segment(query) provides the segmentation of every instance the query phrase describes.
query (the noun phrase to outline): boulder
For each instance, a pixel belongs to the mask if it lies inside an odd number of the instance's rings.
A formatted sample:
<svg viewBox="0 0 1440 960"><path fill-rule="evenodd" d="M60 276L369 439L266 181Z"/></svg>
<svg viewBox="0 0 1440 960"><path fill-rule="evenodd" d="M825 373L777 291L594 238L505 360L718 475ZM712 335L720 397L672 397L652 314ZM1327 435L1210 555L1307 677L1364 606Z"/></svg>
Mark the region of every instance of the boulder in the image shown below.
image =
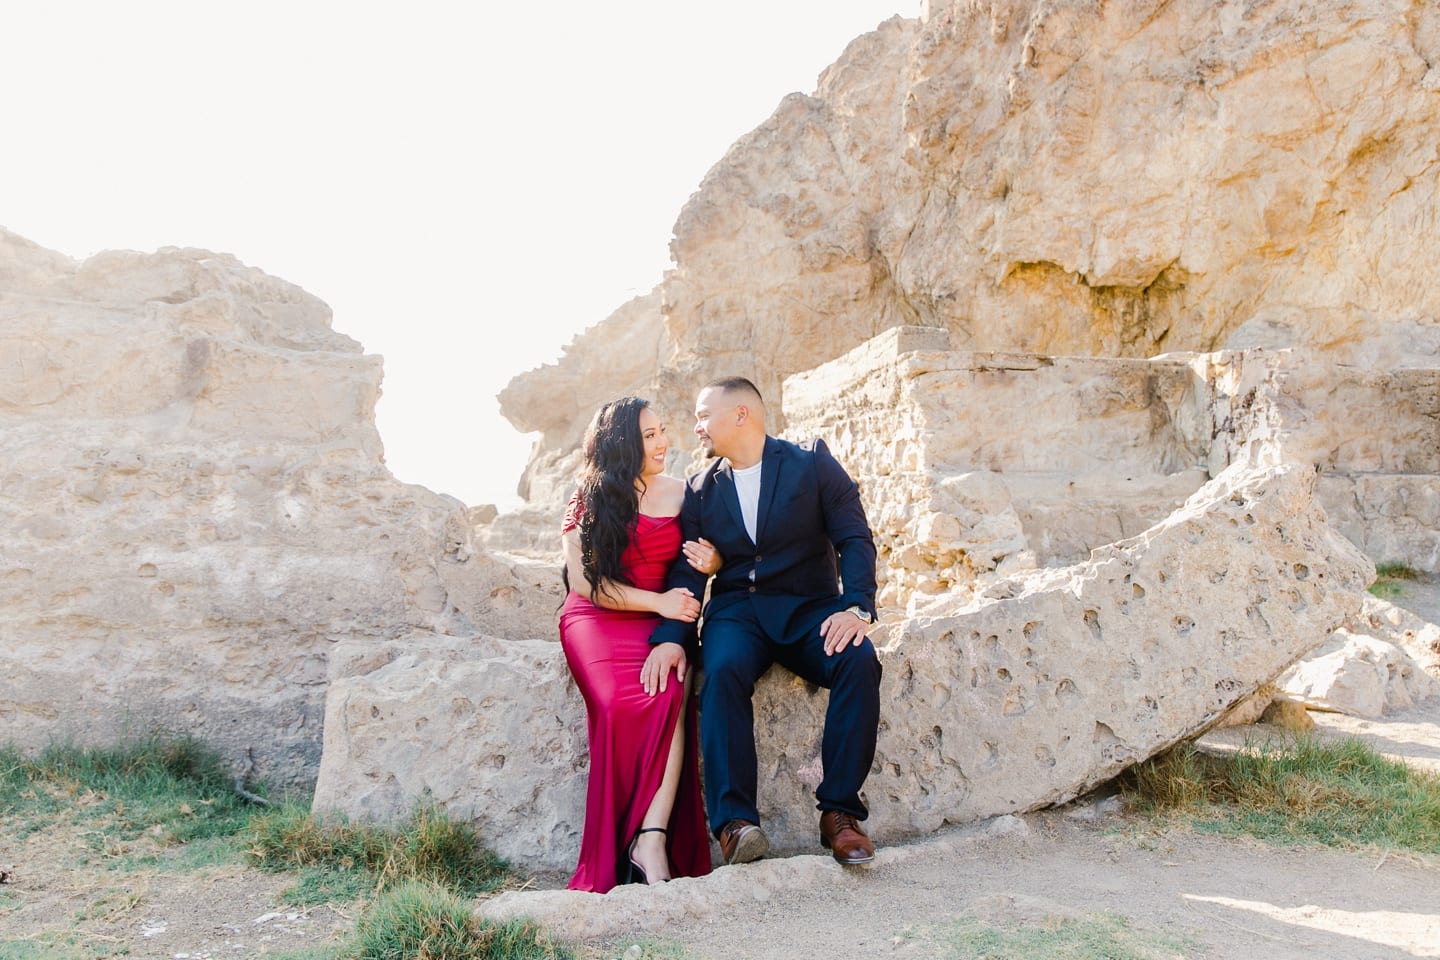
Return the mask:
<svg viewBox="0 0 1440 960"><path fill-rule="evenodd" d="M1295 420L1276 384L1283 355L1181 356L1153 361L982 354L946 350L945 332L901 326L785 383L783 396L796 437L824 435L857 476L878 538L887 613L877 635L885 665L879 750L866 791L878 828L892 839L931 832L941 826L1063 802L1180 740L1197 735L1304 655L1359 610L1374 565L1329 526L1315 496L1316 470L1283 457ZM586 767L583 736L556 752L549 717L567 707L576 731L584 718L557 647L498 647L489 643L444 651L443 668L417 655L333 680L326 735L337 757L323 764L316 809L394 818L425 797L476 820L503 856L560 867L573 862L583 811L583 793L555 794L539 785L574 781ZM763 815L777 849L801 849L814 843L813 791L820 778L819 744L828 695L776 667L762 681L754 701ZM1075 502L1077 480L1101 509L1071 512L1067 536L1088 548L1077 562L1032 550L1023 517L1038 499ZM503 739L532 726L530 745L543 745L541 767L499 770L489 759L507 752ZM1117 539L1085 517L1125 517L1133 532ZM482 699L491 718L485 726L462 713ZM1132 495L1167 488L1177 504ZM1216 463L1225 464L1213 481L1196 480ZM388 777L392 755L405 776Z"/></svg>
<svg viewBox="0 0 1440 960"><path fill-rule="evenodd" d="M530 868L574 867L583 820L588 758L585 705L569 674L559 643L545 640L507 640L485 636L461 638L418 634L392 640L343 642L332 653L323 751L312 806L320 814L340 812L354 819L385 823L400 820L420 805L437 805L457 819L472 822L489 848Z"/></svg>
<svg viewBox="0 0 1440 960"><path fill-rule="evenodd" d="M1241 725L1266 721L1272 711L1290 713L1308 708L1369 718L1402 712L1440 693L1440 626L1402 607L1366 593L1357 612L1320 645L1225 716L1223 725Z"/></svg>

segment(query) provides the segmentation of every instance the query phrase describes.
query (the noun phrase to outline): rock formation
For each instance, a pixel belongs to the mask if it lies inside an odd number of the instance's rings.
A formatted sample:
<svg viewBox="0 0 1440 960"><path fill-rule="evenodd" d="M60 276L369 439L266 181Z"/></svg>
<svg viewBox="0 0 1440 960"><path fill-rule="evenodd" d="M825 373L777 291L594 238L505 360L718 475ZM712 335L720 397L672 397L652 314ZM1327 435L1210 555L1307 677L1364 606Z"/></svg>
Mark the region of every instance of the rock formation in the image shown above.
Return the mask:
<svg viewBox="0 0 1440 960"><path fill-rule="evenodd" d="M1428 273L1440 164L1440 11L1433 6L1368 0L1318 6L1290 0L1254 5L1189 0L1102 5L1084 1L935 2L916 20L894 19L851 44L810 95L792 95L718 162L678 217L672 248L675 265L654 292L578 338L561 361L513 379L500 399L512 423L544 437L526 475L532 510L557 516L579 429L599 399L639 391L682 420L698 383L723 372L751 375L770 399L776 432L823 435L861 478L881 546L885 604L908 614L907 630L986 596L991 582L1034 566L1075 570L1169 522L1180 504L1247 470L1301 469L1322 513L1372 558L1439 573L1440 327ZM806 765L779 744L798 730L766 728L781 782ZM814 372L829 360L853 374L854 350L886 353L862 378ZM620 353L659 358L651 374L606 375ZM574 409L535 404L584 382ZM1286 608L1317 604L1274 579ZM772 688L756 714L790 709ZM909 349L875 335L901 327ZM1256 612L1254 597L1214 597Z"/></svg>
<svg viewBox="0 0 1440 960"><path fill-rule="evenodd" d="M878 754L865 792L878 828L890 841L962 822L1065 801L1184 737L1196 735L1320 643L1358 611L1374 565L1330 527L1314 495L1318 473L1283 454L1292 432L1270 359L1263 351L1136 361L948 352L942 330L904 327L890 330L832 362L785 381L783 397L796 438L823 434L856 475L877 535L889 615L881 632L884 711ZM473 643L424 651L408 642L355 643L352 662L332 679L316 807L357 816L396 818L424 798L471 816L502 855L557 868L573 861L583 817L584 710L555 645L508 650ZM755 696L763 819L781 850L811 846L825 696L777 667L766 676ZM1030 530L1054 532L1085 559L1034 569ZM993 540L955 505L977 488L985 495L980 509L1001 528ZM1050 396L1068 398L1069 407L1037 420L1029 436L1014 426L1020 411L1042 409ZM1118 470L1132 482L1107 492L1101 478ZM1236 417L1234 389L1250 396L1248 415ZM1165 495L1134 498L1136 488Z"/></svg>
<svg viewBox="0 0 1440 960"><path fill-rule="evenodd" d="M1086 0L931 1L918 20L894 18L851 44L810 95L792 95L713 167L677 219L671 247L675 265L654 293L586 333L560 361L515 378L501 396L503 412L518 428L545 436L527 474L530 500L555 515L564 499L548 485L598 400L625 389L651 396L678 421L690 411L696 385L718 374L749 374L772 399L786 378L840 355L891 326L918 325L944 329L954 350L1126 358L1249 347L1315 349L1326 371L1306 408L1350 430L1339 374L1373 398L1381 395L1371 370L1418 390L1415 442L1396 443L1373 481L1358 437L1329 451L1352 465L1348 491L1322 487L1328 509L1355 493L1341 521L1348 535L1379 521L1365 546L1375 557L1438 572L1435 465L1402 464L1440 448L1433 387L1440 356L1440 294L1429 281L1440 176L1440 7L1392 0L1247 4L1204 0L1099 4ZM652 373L609 376L617 359L655 356Z"/></svg>
<svg viewBox="0 0 1440 960"><path fill-rule="evenodd" d="M456 817L472 820L493 849L520 862L557 868L574 859L582 826L588 757L584 705L555 639L516 640L417 633L389 641L347 640L332 651L324 746L314 800L316 810L342 812L357 819L390 823L420 803L436 803Z"/></svg>
<svg viewBox="0 0 1440 960"><path fill-rule="evenodd" d="M274 786L308 785L318 771L329 647L344 638L402 636L413 630L473 633L477 625L513 638L546 635L558 596L552 568L473 553L473 520L459 502L392 478L374 424L382 361L331 328L330 309L305 291L226 256L198 250L102 253L79 264L0 230L0 526L6 538L0 561L0 718L8 743L35 748L57 740L96 745L160 730L197 735Z"/></svg>
<svg viewBox="0 0 1440 960"><path fill-rule="evenodd" d="M1440 572L1440 328L1430 275L1440 173L1440 7L1397 0L1095 3L1091 0L935 1L854 41L809 95L792 95L717 163L676 220L672 269L657 286L578 338L559 362L515 378L500 397L511 423L542 435L522 483L528 507L500 517L392 478L373 424L381 361L330 328L329 310L303 291L225 256L196 250L103 254L78 264L0 231L0 506L0 720L21 747L67 738L94 743L157 727L197 734L274 784L316 783L315 807L383 821L427 800L474 820L498 852L534 867L572 863L583 809L584 711L554 640L556 530L585 421L604 398L643 393L683 423L699 383L722 372L752 375L769 399L775 433L824 436L860 481L881 551L886 716L868 794L879 833L892 840L955 822L1060 802L1225 716L1337 631L1379 631L1388 614L1361 604L1376 559ZM823 693L774 670L756 695L764 816L780 849L810 847ZM1422 640L1411 660L1434 653L1424 626L1390 624ZM1399 662L1365 643L1374 676Z"/></svg>
<svg viewBox="0 0 1440 960"><path fill-rule="evenodd" d="M1367 595L1359 613L1304 659L1286 670L1275 682L1277 694L1295 702L1360 717L1374 717L1406 710L1419 702L1440 694L1440 625L1430 623L1390 603Z"/></svg>

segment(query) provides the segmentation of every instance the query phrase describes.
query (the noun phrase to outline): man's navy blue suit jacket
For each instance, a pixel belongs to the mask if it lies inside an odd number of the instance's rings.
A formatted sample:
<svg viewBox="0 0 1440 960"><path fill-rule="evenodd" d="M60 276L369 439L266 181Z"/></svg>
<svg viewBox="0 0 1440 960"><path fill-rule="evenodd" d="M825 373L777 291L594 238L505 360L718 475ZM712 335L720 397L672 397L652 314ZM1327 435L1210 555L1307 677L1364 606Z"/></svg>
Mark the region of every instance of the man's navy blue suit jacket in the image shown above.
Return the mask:
<svg viewBox="0 0 1440 960"><path fill-rule="evenodd" d="M704 537L720 552L723 564L710 586L711 594L703 616L709 619L737 604L749 603L754 618L774 643L793 643L813 629L818 637L819 622L830 613L857 605L874 616L876 551L856 484L819 439L797 444L767 436L762 459L756 542L752 542L744 526L736 487L728 460L720 459L688 479L680 516L683 538L689 540ZM652 634L650 643L682 643L693 658L696 652L697 624L665 619ZM668 571L667 588L688 587L696 598L703 597L706 577L692 568L681 553Z"/></svg>

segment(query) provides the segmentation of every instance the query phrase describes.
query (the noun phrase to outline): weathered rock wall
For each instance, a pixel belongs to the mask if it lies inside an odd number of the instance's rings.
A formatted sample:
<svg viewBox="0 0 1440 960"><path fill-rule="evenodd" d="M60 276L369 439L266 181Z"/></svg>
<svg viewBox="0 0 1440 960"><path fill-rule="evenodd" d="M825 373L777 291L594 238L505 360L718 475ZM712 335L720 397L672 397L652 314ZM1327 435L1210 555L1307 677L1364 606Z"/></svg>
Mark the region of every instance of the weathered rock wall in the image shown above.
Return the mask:
<svg viewBox="0 0 1440 960"><path fill-rule="evenodd" d="M974 3L932 3L909 62L905 158L929 189L909 230L889 245L898 283L921 313L975 339L974 347L1146 356L1162 350L1213 350L1243 327L1264 326L1283 341L1268 346L1360 340L1393 321L1423 320L1428 341L1410 345L1434 353L1437 301L1422 279L1437 189L1436 132L1440 114L1440 12L1432 5L1384 0L1315 4L1292 0L1260 4L1202 1L1101 4L1084 1Z"/></svg>
<svg viewBox="0 0 1440 960"><path fill-rule="evenodd" d="M386 468L374 418L382 361L332 329L329 308L299 288L218 253L171 248L152 254L110 252L76 263L0 230L0 630L0 718L6 741L24 747L64 740L93 745L161 729L203 737L240 765L251 751L257 776L278 785L310 783L318 771L329 649L338 639L484 629L512 637L550 635L559 588L520 561L474 555L472 532L458 501L395 480Z"/></svg>
<svg viewBox="0 0 1440 960"><path fill-rule="evenodd" d="M1411 368L1383 369L1332 364L1308 352L1286 367L1280 389L1295 400L1291 448L1323 471L1319 493L1334 526L1379 563L1399 562L1429 573L1440 573L1440 363L1425 367L1412 366L1422 358L1410 357Z"/></svg>
<svg viewBox="0 0 1440 960"><path fill-rule="evenodd" d="M599 400L627 391L652 397L674 423L687 422L696 386L716 374L749 374L772 401L775 430L786 430L789 412L779 400L784 379L845 353L887 328L913 324L945 330L952 349L982 352L1136 358L1243 348L1313 348L1327 361L1363 368L1440 367L1440 294L1430 282L1435 213L1440 206L1440 7L1398 0L1248 3L1176 0L1104 5L1085 0L935 1L915 20L894 18L851 44L809 95L793 94L714 166L676 220L671 269L645 309L652 322L638 325L629 307L585 334L560 363L516 377L502 394L502 410L520 429L544 433L529 473L550 475L573 451L573 424L585 422ZM1377 483L1357 472L1349 532L1380 518L1371 547L1384 558L1437 568L1420 512L1409 531L1385 521L1397 501L1433 496L1427 485L1398 475ZM1170 501L1181 492L1177 482L1136 492L1142 501ZM535 508L558 516L560 492L536 486ZM628 357L656 357L655 370L637 377ZM1321 395L1307 409L1343 409L1344 397ZM1031 537L1052 518L1036 514ZM1080 544L1053 543L1057 557ZM566 386L584 380L583 398Z"/></svg>
<svg viewBox="0 0 1440 960"><path fill-rule="evenodd" d="M1139 533L1171 513L1229 461L1215 461L1214 390L1187 354L1150 360L950 351L944 330L897 326L835 360L787 379L782 399L790 433L797 437L822 436L861 484L880 556L881 604L903 610L924 597L968 591L980 576L1001 567L1071 564L1087 558L1093 548Z"/></svg>

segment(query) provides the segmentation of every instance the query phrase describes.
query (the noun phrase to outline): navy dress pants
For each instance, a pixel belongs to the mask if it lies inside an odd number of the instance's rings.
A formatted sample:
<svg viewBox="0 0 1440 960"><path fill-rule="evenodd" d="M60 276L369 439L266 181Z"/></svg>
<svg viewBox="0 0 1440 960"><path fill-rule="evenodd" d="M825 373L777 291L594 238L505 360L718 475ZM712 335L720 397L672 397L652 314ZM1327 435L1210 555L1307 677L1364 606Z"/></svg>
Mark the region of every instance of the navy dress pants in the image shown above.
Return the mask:
<svg viewBox="0 0 1440 960"><path fill-rule="evenodd" d="M700 694L700 732L707 816L713 833L734 818L760 823L757 805L757 769L752 698L756 683L774 662L807 681L830 691L822 741L823 778L816 791L817 809L848 812L863 821L869 813L859 794L874 760L878 726L881 667L870 639L826 657L819 627L823 617L788 642L776 643L769 638L745 604L737 604L705 622L702 633L703 679Z"/></svg>

